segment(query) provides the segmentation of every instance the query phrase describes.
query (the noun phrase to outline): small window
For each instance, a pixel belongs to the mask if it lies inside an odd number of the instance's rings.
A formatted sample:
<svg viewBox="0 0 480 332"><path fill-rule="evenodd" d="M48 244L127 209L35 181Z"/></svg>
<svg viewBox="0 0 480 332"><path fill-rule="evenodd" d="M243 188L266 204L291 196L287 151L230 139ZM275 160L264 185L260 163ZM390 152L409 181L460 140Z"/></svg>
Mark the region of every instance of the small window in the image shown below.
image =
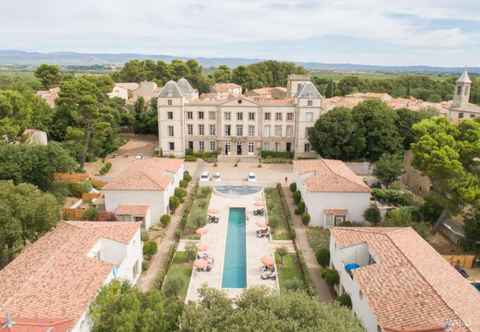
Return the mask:
<svg viewBox="0 0 480 332"><path fill-rule="evenodd" d="M476 117L475 114L470 114L471 119L472 118L475 118Z"/></svg>
<svg viewBox="0 0 480 332"><path fill-rule="evenodd" d="M289 121L293 121L294 117L294 113L292 112L288 113L287 114L287 120Z"/></svg>
<svg viewBox="0 0 480 332"><path fill-rule="evenodd" d="M198 119L203 120L204 118L204 112L200 111L202 112L198 112Z"/></svg>
<svg viewBox="0 0 480 332"><path fill-rule="evenodd" d="M173 112L168 112L167 115L168 120L173 120Z"/></svg>
<svg viewBox="0 0 480 332"><path fill-rule="evenodd" d="M249 119L250 121L254 121L255 119L255 113L253 112L249 112Z"/></svg>
<svg viewBox="0 0 480 332"><path fill-rule="evenodd" d="M304 147L304 151L308 153L309 151L310 153L311 148L309 143L305 143Z"/></svg>
<svg viewBox="0 0 480 332"><path fill-rule="evenodd" d="M225 112L224 115L224 119L228 121L232 120L231 119L231 113L229 112Z"/></svg>
<svg viewBox="0 0 480 332"><path fill-rule="evenodd" d="M193 120L193 112L187 112L187 119L191 120L192 118Z"/></svg>
<svg viewBox="0 0 480 332"><path fill-rule="evenodd" d="M463 117L464 119L464 114L465 113L461 112L458 114L458 118L462 119Z"/></svg>
<svg viewBox="0 0 480 332"><path fill-rule="evenodd" d="M175 143L173 142L169 142L169 149L170 151L174 151L175 149Z"/></svg>
<svg viewBox="0 0 480 332"><path fill-rule="evenodd" d="M308 100L307 103L308 106L313 106L313 101L312 100Z"/></svg>
<svg viewBox="0 0 480 332"><path fill-rule="evenodd" d="M237 119L238 121L242 121L243 119L243 113L242 112L238 112L237 115Z"/></svg>
<svg viewBox="0 0 480 332"><path fill-rule="evenodd" d="M264 119L266 120L270 120L271 118L271 113L268 112L264 114Z"/></svg>
<svg viewBox="0 0 480 332"><path fill-rule="evenodd" d="M276 120L278 121L282 121L282 113L276 113Z"/></svg>
<svg viewBox="0 0 480 332"><path fill-rule="evenodd" d="M167 102L168 105L171 106L173 105L173 102L170 98Z"/></svg>

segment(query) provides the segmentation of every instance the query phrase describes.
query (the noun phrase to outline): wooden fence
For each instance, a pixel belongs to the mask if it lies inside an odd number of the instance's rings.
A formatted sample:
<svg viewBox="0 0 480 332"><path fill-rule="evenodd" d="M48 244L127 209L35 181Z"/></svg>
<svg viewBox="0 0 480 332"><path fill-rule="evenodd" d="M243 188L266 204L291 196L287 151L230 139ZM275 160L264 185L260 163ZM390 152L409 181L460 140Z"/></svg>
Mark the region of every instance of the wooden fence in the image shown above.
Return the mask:
<svg viewBox="0 0 480 332"><path fill-rule="evenodd" d="M457 264L465 268L472 268L475 262L475 260L476 256L472 255L444 255L443 257L450 263L453 265Z"/></svg>

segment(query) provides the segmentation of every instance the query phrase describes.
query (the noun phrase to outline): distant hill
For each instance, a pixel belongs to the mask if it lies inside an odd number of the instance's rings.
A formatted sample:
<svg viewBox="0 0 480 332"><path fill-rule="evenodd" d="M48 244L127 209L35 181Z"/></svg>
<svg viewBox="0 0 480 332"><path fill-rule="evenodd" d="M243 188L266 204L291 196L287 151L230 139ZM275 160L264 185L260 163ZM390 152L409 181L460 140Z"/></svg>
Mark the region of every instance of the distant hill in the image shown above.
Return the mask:
<svg viewBox="0 0 480 332"><path fill-rule="evenodd" d="M58 52L47 53L10 50L0 50L0 66L11 66L34 67L42 63L57 64L63 66L93 66L97 65L106 66L117 66L122 65L132 59L150 60L162 60L168 62L174 59L186 60L190 57L179 57L167 55L156 55L129 53L120 53L116 54L108 53L92 53ZM349 64L331 64L312 62L295 62L310 70L324 70L342 72L372 72L395 73L426 73L430 74L437 73L453 74L463 71L464 67L449 67L417 66L387 66L371 65ZM214 67L223 64L231 67L235 67L239 65L246 65L262 61L265 59L229 58L215 58L197 57L195 58L203 67ZM480 67L468 68L471 73L480 74Z"/></svg>

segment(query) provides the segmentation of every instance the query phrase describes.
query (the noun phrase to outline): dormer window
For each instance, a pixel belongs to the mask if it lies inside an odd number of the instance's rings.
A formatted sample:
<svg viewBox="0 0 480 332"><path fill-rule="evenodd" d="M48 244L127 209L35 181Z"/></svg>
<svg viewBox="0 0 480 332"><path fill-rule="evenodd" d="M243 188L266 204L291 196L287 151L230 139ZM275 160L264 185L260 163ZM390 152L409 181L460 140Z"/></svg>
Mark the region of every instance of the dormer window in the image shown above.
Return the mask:
<svg viewBox="0 0 480 332"><path fill-rule="evenodd" d="M173 101L170 99L169 98L167 102L169 106L172 106L173 105Z"/></svg>
<svg viewBox="0 0 480 332"><path fill-rule="evenodd" d="M312 100L308 100L307 103L308 106L313 106L313 101Z"/></svg>

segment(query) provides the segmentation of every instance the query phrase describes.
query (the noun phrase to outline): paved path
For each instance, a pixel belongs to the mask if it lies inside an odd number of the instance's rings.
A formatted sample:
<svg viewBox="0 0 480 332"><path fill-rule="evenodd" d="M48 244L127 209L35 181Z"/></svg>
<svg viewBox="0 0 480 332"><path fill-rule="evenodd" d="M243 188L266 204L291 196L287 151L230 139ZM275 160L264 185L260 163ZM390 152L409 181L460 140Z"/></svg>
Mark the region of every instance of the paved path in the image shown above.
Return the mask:
<svg viewBox="0 0 480 332"><path fill-rule="evenodd" d="M137 284L137 287L144 292L145 292L152 288L156 277L159 271L165 266L169 251L171 246L175 244L175 233L180 223L182 217L185 204L182 204L181 208L176 210L175 214L173 215L170 223L168 226L164 237L156 240L158 248L157 253L152 258L148 270L143 272ZM189 196L198 180L199 175L202 171L204 166L202 161L200 160L197 165L196 169L188 188L188 194Z"/></svg>
<svg viewBox="0 0 480 332"><path fill-rule="evenodd" d="M296 241L298 248L302 253L304 257L308 270L311 279L315 288L316 288L318 297L321 302L332 302L333 300L328 286L321 276L321 268L316 259L315 254L308 241L306 232L307 228L303 224L300 216L293 214L294 227L296 235ZM283 187L283 189L286 199L291 211L295 211L293 197L288 187Z"/></svg>

